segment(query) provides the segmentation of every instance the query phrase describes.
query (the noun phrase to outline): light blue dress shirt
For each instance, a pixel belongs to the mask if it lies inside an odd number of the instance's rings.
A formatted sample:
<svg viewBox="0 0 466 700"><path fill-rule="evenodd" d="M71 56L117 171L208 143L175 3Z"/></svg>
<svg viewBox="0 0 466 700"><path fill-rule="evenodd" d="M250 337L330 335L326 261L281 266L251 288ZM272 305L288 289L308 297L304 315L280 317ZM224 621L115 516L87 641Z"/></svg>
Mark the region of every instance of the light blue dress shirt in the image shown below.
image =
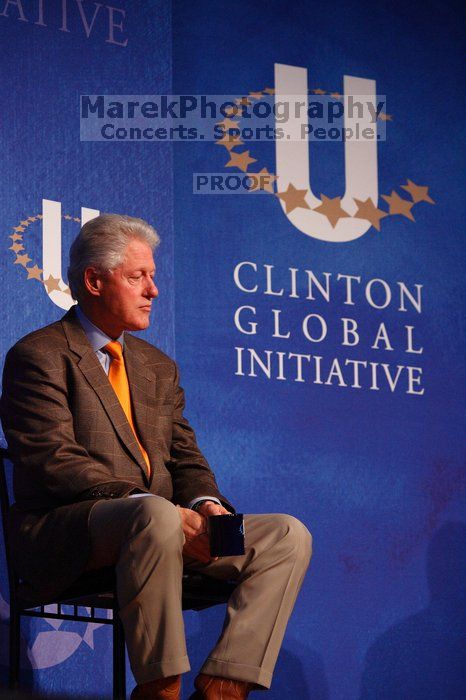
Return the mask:
<svg viewBox="0 0 466 700"><path fill-rule="evenodd" d="M109 353L104 349L106 345L114 340L108 336L88 319L78 305L76 308L76 314L81 325L82 326L91 345L107 375L108 376L111 359ZM116 340L124 347L124 332Z"/></svg>
<svg viewBox="0 0 466 700"><path fill-rule="evenodd" d="M96 326L86 317L81 308L77 304L76 309L76 314L81 325L98 359L108 376L111 359L109 353L104 349L106 345L114 340L108 336L100 329ZM212 501L221 505L220 501L215 497L199 497L189 502L188 507L192 509L197 505L207 500ZM147 496L151 496L154 494L142 493L137 494L131 494L129 498ZM124 332L116 340L121 344L124 350Z"/></svg>

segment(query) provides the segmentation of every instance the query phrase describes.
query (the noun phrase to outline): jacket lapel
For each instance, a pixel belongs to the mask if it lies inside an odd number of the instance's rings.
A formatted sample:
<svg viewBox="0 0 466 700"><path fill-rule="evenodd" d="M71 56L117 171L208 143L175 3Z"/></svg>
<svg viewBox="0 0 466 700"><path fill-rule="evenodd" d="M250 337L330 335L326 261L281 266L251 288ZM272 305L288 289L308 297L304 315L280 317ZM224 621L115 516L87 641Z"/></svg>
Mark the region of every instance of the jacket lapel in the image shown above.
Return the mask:
<svg viewBox="0 0 466 700"><path fill-rule="evenodd" d="M108 378L91 346L83 329L76 316L74 307L62 319L63 328L69 344L70 350L79 356L78 366L90 386L94 390L114 427L117 434L124 446L141 469L147 479L147 466L141 453L130 425ZM132 393L131 378L129 378ZM144 445L143 435L141 438Z"/></svg>

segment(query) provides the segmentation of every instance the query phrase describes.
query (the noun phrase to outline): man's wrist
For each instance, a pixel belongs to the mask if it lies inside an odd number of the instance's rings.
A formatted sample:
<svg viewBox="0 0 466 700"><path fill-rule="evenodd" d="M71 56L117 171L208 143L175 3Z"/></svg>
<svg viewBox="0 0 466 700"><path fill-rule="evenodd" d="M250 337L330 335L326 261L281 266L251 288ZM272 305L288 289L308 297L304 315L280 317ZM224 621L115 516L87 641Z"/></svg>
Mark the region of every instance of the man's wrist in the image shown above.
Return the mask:
<svg viewBox="0 0 466 700"><path fill-rule="evenodd" d="M221 503L217 498L213 497L201 497L197 499L196 499L189 504L189 508L197 512L201 506L205 504L206 503L213 503L211 504L221 505Z"/></svg>

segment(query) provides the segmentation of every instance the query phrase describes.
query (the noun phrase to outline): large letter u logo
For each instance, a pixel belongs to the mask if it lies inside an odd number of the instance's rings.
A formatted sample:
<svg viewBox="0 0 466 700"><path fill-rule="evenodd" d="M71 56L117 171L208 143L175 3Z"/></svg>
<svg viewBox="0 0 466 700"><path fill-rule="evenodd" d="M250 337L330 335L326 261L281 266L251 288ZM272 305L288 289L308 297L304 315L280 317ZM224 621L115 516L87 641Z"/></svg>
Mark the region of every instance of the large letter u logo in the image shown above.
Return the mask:
<svg viewBox="0 0 466 700"><path fill-rule="evenodd" d="M62 290L67 286L63 280L62 269L62 248L61 203L57 201L42 199L42 245L43 279L46 280L51 276L60 282L62 288L50 291L45 287L47 293L52 302L62 309L68 310L75 303L69 294ZM98 216L100 212L97 210L81 207L81 224L83 225L88 221Z"/></svg>
<svg viewBox="0 0 466 700"><path fill-rule="evenodd" d="M287 214L284 202L281 203L286 216L294 226L307 235L330 242L347 242L362 236L372 225L367 219L353 218L358 208L354 201L355 198L364 201L370 198L376 207L378 200L377 154L377 140L345 141L345 172L346 190L340 205L351 217L339 219L333 228L327 217L313 210L321 204L321 200L313 194L310 181L309 141L300 139L308 122L307 115L297 116L291 115L286 123L278 125L284 130L284 137L276 142L276 168L280 192L285 191L290 183L297 189L308 190L305 200L311 209L297 208ZM308 103L307 69L303 68L275 63L275 102L288 100L291 94L294 99ZM344 95L367 95L367 100L376 105L376 81L344 75ZM361 131L367 127L375 128L368 112L362 119L358 119ZM351 128L353 120L344 112L344 128Z"/></svg>

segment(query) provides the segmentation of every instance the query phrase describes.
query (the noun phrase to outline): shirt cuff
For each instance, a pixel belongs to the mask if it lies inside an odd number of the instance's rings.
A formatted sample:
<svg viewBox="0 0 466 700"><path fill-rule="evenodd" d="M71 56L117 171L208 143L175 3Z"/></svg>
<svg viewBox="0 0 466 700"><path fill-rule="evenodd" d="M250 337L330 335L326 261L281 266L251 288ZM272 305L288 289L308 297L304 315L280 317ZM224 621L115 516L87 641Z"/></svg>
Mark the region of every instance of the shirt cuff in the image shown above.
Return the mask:
<svg viewBox="0 0 466 700"><path fill-rule="evenodd" d="M188 503L188 508L193 509L195 508L195 506L205 501L212 501L216 503L221 506L222 505L220 501L220 500L215 497L209 496L202 496L194 499Z"/></svg>

